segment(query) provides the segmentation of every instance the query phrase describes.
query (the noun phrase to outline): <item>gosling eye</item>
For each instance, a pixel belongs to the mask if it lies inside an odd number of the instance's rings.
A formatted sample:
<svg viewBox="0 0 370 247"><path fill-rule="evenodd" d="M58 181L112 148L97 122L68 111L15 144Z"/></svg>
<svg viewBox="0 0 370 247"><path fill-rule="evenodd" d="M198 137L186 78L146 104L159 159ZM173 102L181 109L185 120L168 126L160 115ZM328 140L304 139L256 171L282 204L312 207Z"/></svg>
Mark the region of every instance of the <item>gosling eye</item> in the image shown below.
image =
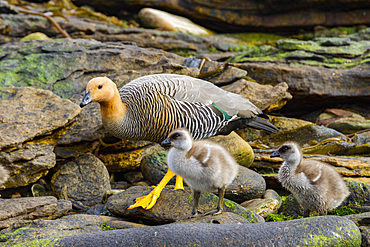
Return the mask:
<svg viewBox="0 0 370 247"><path fill-rule="evenodd" d="M177 133L176 133L172 135L172 138L176 139L177 138L181 135Z"/></svg>
<svg viewBox="0 0 370 247"><path fill-rule="evenodd" d="M101 83L98 87L98 89L101 89L103 86Z"/></svg>
<svg viewBox="0 0 370 247"><path fill-rule="evenodd" d="M285 146L284 145L281 149L282 152L286 152L289 148L290 147Z"/></svg>

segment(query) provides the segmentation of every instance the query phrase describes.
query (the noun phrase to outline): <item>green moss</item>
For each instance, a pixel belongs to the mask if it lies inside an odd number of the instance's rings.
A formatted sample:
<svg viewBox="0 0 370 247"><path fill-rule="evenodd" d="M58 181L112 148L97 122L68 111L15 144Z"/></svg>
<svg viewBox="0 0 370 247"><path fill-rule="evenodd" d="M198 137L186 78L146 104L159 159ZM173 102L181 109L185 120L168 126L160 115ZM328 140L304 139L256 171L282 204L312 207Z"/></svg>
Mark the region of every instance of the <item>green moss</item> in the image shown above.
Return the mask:
<svg viewBox="0 0 370 247"><path fill-rule="evenodd" d="M358 210L346 207L340 207L342 208L338 208L333 210L329 210L328 213L330 215L342 216L354 214L358 214L359 212Z"/></svg>
<svg viewBox="0 0 370 247"><path fill-rule="evenodd" d="M223 34L226 36L232 37L240 40L244 43L250 46L270 45L274 46L275 45L277 40L287 38L287 37L272 34L262 33L234 33L232 34Z"/></svg>
<svg viewBox="0 0 370 247"><path fill-rule="evenodd" d="M188 200L188 204L192 204L191 203L193 200L193 196L189 196Z"/></svg>
<svg viewBox="0 0 370 247"><path fill-rule="evenodd" d="M116 228L113 228L108 225L107 226L107 222L105 222L100 225L103 231L116 230Z"/></svg>
<svg viewBox="0 0 370 247"><path fill-rule="evenodd" d="M60 239L41 239L39 240L35 240L28 242L18 244L14 245L11 246L15 247L47 247L60 246L54 242L56 242Z"/></svg>
<svg viewBox="0 0 370 247"><path fill-rule="evenodd" d="M270 214L266 217L265 221L268 222L284 221L296 219L297 218L291 217L293 216L288 216L281 214ZM300 218L303 218L303 216L298 216L298 220Z"/></svg>

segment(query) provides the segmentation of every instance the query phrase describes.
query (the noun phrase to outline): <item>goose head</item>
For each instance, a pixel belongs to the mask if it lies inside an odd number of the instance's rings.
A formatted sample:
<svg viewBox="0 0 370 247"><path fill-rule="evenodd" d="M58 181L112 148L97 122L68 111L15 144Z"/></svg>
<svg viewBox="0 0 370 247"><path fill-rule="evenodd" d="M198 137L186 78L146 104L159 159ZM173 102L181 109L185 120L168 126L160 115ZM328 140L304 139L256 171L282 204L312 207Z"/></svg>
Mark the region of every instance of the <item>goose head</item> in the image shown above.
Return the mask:
<svg viewBox="0 0 370 247"><path fill-rule="evenodd" d="M190 150L192 146L192 139L191 135L188 130L184 129L178 129L171 131L168 137L163 141L162 140L161 146L166 147L174 147L181 150L186 151Z"/></svg>
<svg viewBox="0 0 370 247"><path fill-rule="evenodd" d="M108 102L113 98L117 89L116 85L113 81L106 77L97 77L92 79L87 83L86 90L85 94L80 104L80 108L85 106L92 102L97 102L101 103Z"/></svg>
<svg viewBox="0 0 370 247"><path fill-rule="evenodd" d="M290 162L290 161L295 163L296 161L300 161L302 157L302 154L297 144L292 142L287 142L280 146L279 149L272 153L270 157L280 157L284 159L285 161Z"/></svg>

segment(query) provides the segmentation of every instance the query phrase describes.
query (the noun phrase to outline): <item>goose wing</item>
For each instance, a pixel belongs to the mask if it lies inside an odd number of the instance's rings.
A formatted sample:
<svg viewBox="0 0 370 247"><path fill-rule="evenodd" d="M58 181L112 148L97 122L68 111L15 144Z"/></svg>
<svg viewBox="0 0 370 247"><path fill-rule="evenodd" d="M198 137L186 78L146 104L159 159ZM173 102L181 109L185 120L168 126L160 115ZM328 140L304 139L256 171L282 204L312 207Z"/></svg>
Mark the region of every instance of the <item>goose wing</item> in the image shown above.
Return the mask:
<svg viewBox="0 0 370 247"><path fill-rule="evenodd" d="M209 105L213 104L226 113L231 116L237 115L244 118L250 118L262 113L262 111L249 101L240 95L228 92L207 81L183 75L169 74L156 74L142 77L134 80L124 87L131 85L132 86L135 84L153 89L160 93L168 95L180 101L193 102L198 102Z"/></svg>

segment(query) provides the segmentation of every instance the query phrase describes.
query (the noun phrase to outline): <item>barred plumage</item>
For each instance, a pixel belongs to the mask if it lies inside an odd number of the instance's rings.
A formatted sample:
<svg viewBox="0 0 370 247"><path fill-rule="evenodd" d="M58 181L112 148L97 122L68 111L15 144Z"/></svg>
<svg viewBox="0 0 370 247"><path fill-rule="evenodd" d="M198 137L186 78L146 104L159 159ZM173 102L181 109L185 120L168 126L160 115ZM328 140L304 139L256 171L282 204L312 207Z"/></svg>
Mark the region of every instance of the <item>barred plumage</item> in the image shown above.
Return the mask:
<svg viewBox="0 0 370 247"><path fill-rule="evenodd" d="M163 74L155 75L145 76L132 81L119 90L119 94L126 107L126 114L122 117L121 121L105 121L105 127L115 136L120 138L138 140L146 140L159 142L166 138L172 129L181 128L187 128L192 134L195 140L206 138L220 133L225 134L229 133L234 127L223 129L231 122L242 118L259 119L255 117L262 112L251 103L239 95L227 92L208 82L202 80L181 75ZM227 120L221 112L211 104L214 104L232 118ZM275 132L274 126L265 121L267 130ZM239 127L246 127L250 124L244 124L245 126L236 126Z"/></svg>

